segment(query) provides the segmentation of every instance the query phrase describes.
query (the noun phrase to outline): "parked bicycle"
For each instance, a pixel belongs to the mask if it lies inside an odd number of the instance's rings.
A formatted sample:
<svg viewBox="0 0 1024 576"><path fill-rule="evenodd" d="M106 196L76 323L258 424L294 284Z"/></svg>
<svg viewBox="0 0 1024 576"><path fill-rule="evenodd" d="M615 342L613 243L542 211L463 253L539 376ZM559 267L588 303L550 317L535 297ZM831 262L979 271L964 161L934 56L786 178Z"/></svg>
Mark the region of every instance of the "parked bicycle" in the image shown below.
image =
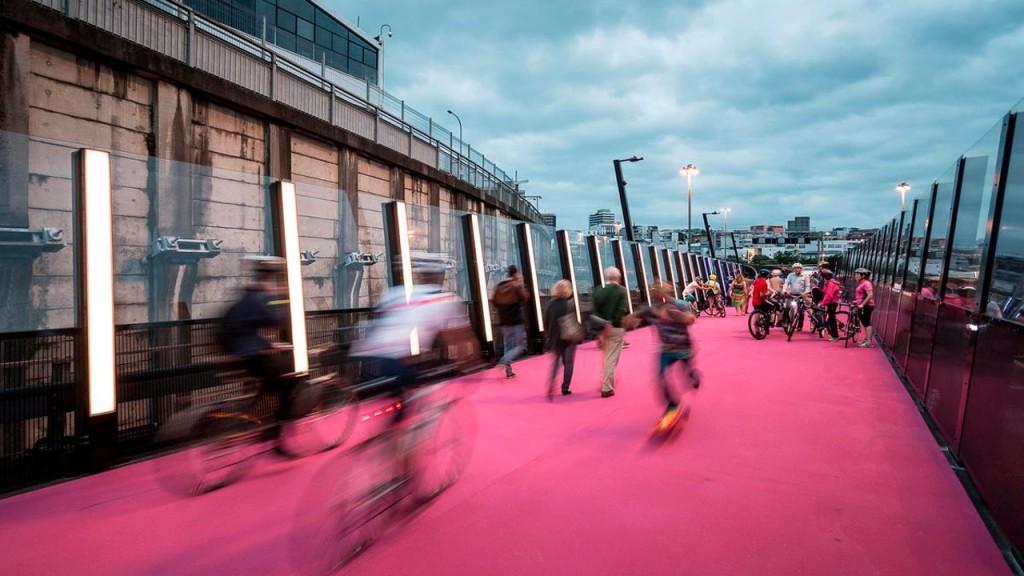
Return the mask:
<svg viewBox="0 0 1024 576"><path fill-rule="evenodd" d="M863 328L861 321L861 315L860 308L853 303L847 302L846 304L849 309L847 316L848 320L846 326L846 330L841 333L844 340L844 348L848 346L851 341L856 342L864 339Z"/></svg>

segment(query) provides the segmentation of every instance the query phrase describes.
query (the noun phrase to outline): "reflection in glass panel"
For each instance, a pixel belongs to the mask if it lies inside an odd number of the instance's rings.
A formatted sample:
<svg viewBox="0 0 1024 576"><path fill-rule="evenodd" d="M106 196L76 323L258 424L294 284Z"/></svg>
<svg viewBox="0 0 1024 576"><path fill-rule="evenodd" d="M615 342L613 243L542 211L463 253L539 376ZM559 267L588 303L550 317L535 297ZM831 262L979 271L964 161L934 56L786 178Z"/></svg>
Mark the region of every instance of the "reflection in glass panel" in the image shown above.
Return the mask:
<svg viewBox="0 0 1024 576"><path fill-rule="evenodd" d="M917 291L920 278L920 267L924 246L925 234L931 203L931 195L930 190L925 196L919 199L913 228L910 232L909 243L909 257L905 263L906 273L906 280L903 286L903 290L913 293Z"/></svg>
<svg viewBox="0 0 1024 576"><path fill-rule="evenodd" d="M634 243L627 240L622 240L623 257L625 258L626 271L629 281L629 286L632 304L635 309L640 306L646 304L646 299L640 290L639 275L639 270L636 265L636 261L633 256L634 250Z"/></svg>
<svg viewBox="0 0 1024 576"><path fill-rule="evenodd" d="M976 304L976 295L988 219L991 208L993 185L1002 130L1001 124L997 124L973 147L966 153L952 254L950 261L947 285L944 296L944 301L974 310Z"/></svg>
<svg viewBox="0 0 1024 576"><path fill-rule="evenodd" d="M568 235L573 264L577 293L579 300L581 313L590 311L594 286L594 279L584 232L570 231Z"/></svg>
<svg viewBox="0 0 1024 576"><path fill-rule="evenodd" d="M359 304L359 295L368 270L385 264L376 262L372 254L361 254L358 246L357 231L346 193L337 189L299 182L295 183L300 238L300 248L303 258L302 276L306 311L356 308ZM368 222L369 226L379 226L379 222Z"/></svg>
<svg viewBox="0 0 1024 576"><path fill-rule="evenodd" d="M640 244L646 281L649 288L654 288L654 264L651 259L650 255L649 244L645 243Z"/></svg>
<svg viewBox="0 0 1024 576"><path fill-rule="evenodd" d="M1019 323L1024 323L1024 129L1018 121L1018 128L1010 160L997 241L989 301L985 312L991 316L1004 318Z"/></svg>
<svg viewBox="0 0 1024 576"><path fill-rule="evenodd" d="M465 301L470 302L474 301L469 280L469 264L465 254L464 233L462 217L465 213L444 207L413 205L406 204L409 232L409 248L411 253L424 252L444 257L447 262L447 271L442 289L455 294ZM432 241L431 227L434 223L440 224L440 241Z"/></svg>
<svg viewBox="0 0 1024 576"><path fill-rule="evenodd" d="M536 224L530 224L532 246L534 253L538 287L544 309L545 309L550 299L550 289L558 280L562 279L561 267L554 228Z"/></svg>
<svg viewBox="0 0 1024 576"><path fill-rule="evenodd" d="M597 236L598 251L601 259L601 266L606 269L609 267L616 266L616 263L614 251L611 239L603 236ZM601 272L603 278L603 269Z"/></svg>
<svg viewBox="0 0 1024 576"><path fill-rule="evenodd" d="M937 182L937 188L935 204L930 225L930 238L928 243L925 268L920 292L922 297L935 300L941 297L939 284L943 273L945 253L948 244L949 230L955 188L957 165L953 165Z"/></svg>

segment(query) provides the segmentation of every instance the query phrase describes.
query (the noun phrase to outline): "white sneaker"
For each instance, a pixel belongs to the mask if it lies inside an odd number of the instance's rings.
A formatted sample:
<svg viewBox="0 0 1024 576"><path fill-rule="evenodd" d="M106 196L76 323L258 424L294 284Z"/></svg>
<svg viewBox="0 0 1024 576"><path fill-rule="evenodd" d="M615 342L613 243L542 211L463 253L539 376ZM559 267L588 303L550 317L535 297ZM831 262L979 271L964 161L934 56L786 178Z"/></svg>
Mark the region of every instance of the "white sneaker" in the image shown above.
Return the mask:
<svg viewBox="0 0 1024 576"><path fill-rule="evenodd" d="M863 340L859 345L859 347L866 348L873 348L873 344L869 341L867 340Z"/></svg>

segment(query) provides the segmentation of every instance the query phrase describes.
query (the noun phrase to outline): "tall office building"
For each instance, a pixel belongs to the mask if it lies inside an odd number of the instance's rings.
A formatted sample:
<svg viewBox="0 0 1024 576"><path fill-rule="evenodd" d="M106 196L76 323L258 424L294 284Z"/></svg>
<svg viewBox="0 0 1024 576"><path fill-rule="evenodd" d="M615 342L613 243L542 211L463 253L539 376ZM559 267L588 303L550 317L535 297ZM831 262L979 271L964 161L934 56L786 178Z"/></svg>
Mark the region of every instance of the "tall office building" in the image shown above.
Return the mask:
<svg viewBox="0 0 1024 576"><path fill-rule="evenodd" d="M786 228L786 232L805 233L811 231L810 224L810 218L805 216L797 216L792 220L788 220Z"/></svg>
<svg viewBox="0 0 1024 576"><path fill-rule="evenodd" d="M592 229L599 228L603 226L615 226L615 215L610 209L600 209L589 215L589 228Z"/></svg>

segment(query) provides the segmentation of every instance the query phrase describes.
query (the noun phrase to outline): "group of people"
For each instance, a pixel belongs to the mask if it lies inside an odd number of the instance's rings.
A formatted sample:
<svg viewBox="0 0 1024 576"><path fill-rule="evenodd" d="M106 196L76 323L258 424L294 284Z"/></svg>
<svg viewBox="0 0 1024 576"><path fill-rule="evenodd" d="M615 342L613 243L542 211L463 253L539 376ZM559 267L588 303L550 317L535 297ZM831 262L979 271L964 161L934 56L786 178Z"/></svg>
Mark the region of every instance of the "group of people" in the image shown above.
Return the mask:
<svg viewBox="0 0 1024 576"><path fill-rule="evenodd" d="M551 289L551 299L544 312L545 349L551 354L552 360L546 383L546 395L549 401L554 400L558 371L562 369L561 395L570 395L577 347L588 330L594 333L603 357L600 397L605 398L615 397L615 373L623 349L626 329L645 323L656 327L660 343L657 379L658 389L666 404L665 411L658 423L658 431L668 429L682 417L680 388L671 384L667 375L673 365L680 364L686 382L692 390L698 388L701 380L691 364L692 346L688 327L696 320L688 301L676 298L671 284L658 283L651 290L652 304L638 309L632 314L628 313L628 291L622 284L622 273L614 266L604 270L605 284L593 291L593 310L584 328L575 305L572 286L568 280L559 280ZM530 297L516 266L509 266L507 278L496 287L493 298L497 310L504 342L504 352L498 364L504 367L506 378L515 376L511 364L524 351L525 333L522 306Z"/></svg>
<svg viewBox="0 0 1024 576"><path fill-rule="evenodd" d="M791 297L801 299L803 303L798 312L798 329L803 329L803 309L824 310L827 329L830 337L829 341L834 342L840 339L837 320L837 313L842 295L842 286L831 270L824 265L820 265L810 277L804 276L802 264L796 263L784 280L781 271L764 269L760 270L757 278L751 285L749 293L754 308L766 313L770 313L777 297ZM872 347L873 330L871 320L875 302L870 270L860 268L855 271L856 285L852 312L857 314L864 329L864 339L857 345L867 348Z"/></svg>

